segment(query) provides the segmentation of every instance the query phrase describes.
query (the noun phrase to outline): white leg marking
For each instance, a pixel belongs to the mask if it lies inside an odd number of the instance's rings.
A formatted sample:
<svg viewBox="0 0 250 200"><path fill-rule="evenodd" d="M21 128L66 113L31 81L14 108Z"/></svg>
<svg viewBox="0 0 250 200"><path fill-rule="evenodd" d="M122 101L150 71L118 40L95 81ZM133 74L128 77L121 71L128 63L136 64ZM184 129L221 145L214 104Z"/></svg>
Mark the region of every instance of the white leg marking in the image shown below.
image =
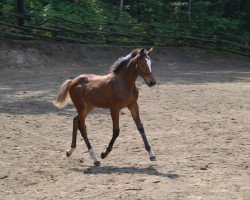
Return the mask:
<svg viewBox="0 0 250 200"><path fill-rule="evenodd" d="M149 152L149 157L154 157L155 155L153 151L152 152L152 148Z"/></svg>
<svg viewBox="0 0 250 200"><path fill-rule="evenodd" d="M74 152L75 148L70 147L72 148L66 152L70 155Z"/></svg>
<svg viewBox="0 0 250 200"><path fill-rule="evenodd" d="M91 156L94 161L95 162L99 161L98 157L97 157L95 152L93 148L92 147L89 151L90 156Z"/></svg>

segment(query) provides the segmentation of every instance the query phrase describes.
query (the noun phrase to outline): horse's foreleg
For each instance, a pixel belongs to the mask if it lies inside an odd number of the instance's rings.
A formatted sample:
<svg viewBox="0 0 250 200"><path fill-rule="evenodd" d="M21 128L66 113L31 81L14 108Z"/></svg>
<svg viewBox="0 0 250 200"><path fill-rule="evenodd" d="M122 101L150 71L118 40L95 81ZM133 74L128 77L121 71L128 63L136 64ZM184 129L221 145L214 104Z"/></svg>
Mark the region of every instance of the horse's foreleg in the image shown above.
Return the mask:
<svg viewBox="0 0 250 200"><path fill-rule="evenodd" d="M115 141L119 135L120 130L119 127L119 114L120 110L112 110L111 108L111 115L113 123L113 134L110 142L106 150L106 151L101 153L101 157L102 159L106 158L108 154L112 151L113 145Z"/></svg>
<svg viewBox="0 0 250 200"><path fill-rule="evenodd" d="M72 138L71 149L66 152L66 156L68 157L71 156L71 155L75 149L76 147L77 132L78 128L78 116L76 116L73 120L73 127Z"/></svg>
<svg viewBox="0 0 250 200"><path fill-rule="evenodd" d="M142 137L144 144L145 148L147 151L149 155L151 161L155 161L156 159L155 155L151 147L152 146L150 146L145 133L143 125L141 122L139 114L139 107L137 102L134 102L133 104L128 107L128 109L129 109L134 120L138 130Z"/></svg>
<svg viewBox="0 0 250 200"><path fill-rule="evenodd" d="M145 148L148 152L149 154L150 160L152 161L156 161L156 158L154 153L151 147L148 142L144 129L142 123L138 123L140 124L137 124L138 131L139 131L141 135L144 142Z"/></svg>

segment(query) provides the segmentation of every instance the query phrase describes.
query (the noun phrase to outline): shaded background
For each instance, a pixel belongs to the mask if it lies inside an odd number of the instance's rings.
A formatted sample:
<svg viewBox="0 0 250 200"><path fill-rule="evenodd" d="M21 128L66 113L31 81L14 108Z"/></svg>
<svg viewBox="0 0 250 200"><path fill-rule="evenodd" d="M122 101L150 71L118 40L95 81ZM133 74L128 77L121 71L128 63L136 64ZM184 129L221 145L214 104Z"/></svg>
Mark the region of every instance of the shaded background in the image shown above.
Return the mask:
<svg viewBox="0 0 250 200"><path fill-rule="evenodd" d="M250 2L246 0L210 0L206 1L194 0L134 0L110 0L91 0L87 1L79 0L48 0L44 1L34 0L3 0L0 4L0 37L23 40L44 40L76 43L120 45L141 45L189 47L207 48L222 51L228 51L239 54L250 56Z"/></svg>

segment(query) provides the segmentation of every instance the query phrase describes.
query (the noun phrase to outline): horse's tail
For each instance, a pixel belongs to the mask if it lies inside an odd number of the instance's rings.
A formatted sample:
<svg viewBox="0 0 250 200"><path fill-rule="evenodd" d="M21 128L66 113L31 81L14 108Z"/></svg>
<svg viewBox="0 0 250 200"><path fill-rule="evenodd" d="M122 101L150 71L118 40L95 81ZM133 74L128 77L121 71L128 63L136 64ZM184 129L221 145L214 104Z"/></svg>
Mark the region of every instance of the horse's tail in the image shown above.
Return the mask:
<svg viewBox="0 0 250 200"><path fill-rule="evenodd" d="M65 107L69 102L68 100L69 92L69 88L72 81L72 80L69 79L65 81L61 86L58 94L56 99L54 103L53 103L56 107L61 108Z"/></svg>

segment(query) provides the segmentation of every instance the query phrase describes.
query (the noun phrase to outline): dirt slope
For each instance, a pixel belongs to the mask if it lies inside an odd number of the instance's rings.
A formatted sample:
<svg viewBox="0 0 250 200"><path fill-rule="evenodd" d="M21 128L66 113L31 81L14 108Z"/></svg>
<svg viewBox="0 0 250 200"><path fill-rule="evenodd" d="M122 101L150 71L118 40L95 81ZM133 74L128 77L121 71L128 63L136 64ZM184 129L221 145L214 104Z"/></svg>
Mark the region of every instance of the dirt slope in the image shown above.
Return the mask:
<svg viewBox="0 0 250 200"><path fill-rule="evenodd" d="M157 162L150 162L142 141L126 108L121 114L120 125L121 133L110 154L102 163L102 167L95 167L79 134L77 143L78 147L69 159L64 155L71 142L72 120L76 113L73 106L68 106L62 110L58 110L52 104L60 85L64 80L83 73L105 74L112 63L121 56L125 56L132 47L106 47L36 42L18 42L1 40L0 45L0 140L1 147L0 162L0 199L54 199L89 199L93 200L106 199L154 199L227 200L231 199L246 200L250 198L250 59L233 55L228 55L196 49L180 49L168 48L156 49L152 58L154 62L153 70L158 84L153 88L148 88L139 77L137 84L141 94L139 100L141 116L147 135L157 157ZM92 144L98 154L107 146L112 134L112 126L109 111L97 108L88 118L87 123L88 133Z"/></svg>

